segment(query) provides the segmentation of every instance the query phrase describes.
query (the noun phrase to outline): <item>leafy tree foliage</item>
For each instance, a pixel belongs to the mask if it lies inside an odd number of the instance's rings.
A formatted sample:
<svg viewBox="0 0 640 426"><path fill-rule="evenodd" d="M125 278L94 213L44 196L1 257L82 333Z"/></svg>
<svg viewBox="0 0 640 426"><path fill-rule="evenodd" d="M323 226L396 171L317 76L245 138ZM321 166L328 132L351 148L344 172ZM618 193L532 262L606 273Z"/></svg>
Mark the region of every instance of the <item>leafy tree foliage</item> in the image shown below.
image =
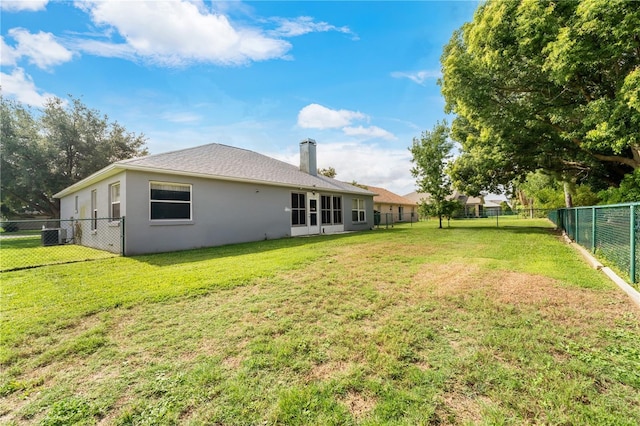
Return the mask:
<svg viewBox="0 0 640 426"><path fill-rule="evenodd" d="M42 111L35 112L19 103L0 96L1 137L2 145L0 154L2 211L3 216L19 215L28 212L36 212L59 217L59 207L52 195L75 183L115 161L147 154L145 137L128 132L125 128L116 122L109 122L107 116L87 107L78 99L71 97L68 103L58 98L50 99Z"/></svg>
<svg viewBox="0 0 640 426"><path fill-rule="evenodd" d="M452 214L454 207L446 199L453 193L451 183L446 171L447 162L451 157L451 151L454 145L449 139L449 129L446 122L438 122L431 131L424 131L420 138L414 138L410 150L412 154L412 161L415 165L411 170L412 175L416 178L416 184L418 192L429 193L429 201L423 201L422 212L439 217L439 227L442 228L442 217Z"/></svg>
<svg viewBox="0 0 640 426"><path fill-rule="evenodd" d="M318 174L331 178L335 178L337 174L336 170L332 167L327 167L329 168L318 169Z"/></svg>
<svg viewBox="0 0 640 426"><path fill-rule="evenodd" d="M604 204L611 204L631 202L636 202L640 200L640 169L636 169L633 173L627 174L620 184L620 186L616 188L613 187L598 193Z"/></svg>
<svg viewBox="0 0 640 426"><path fill-rule="evenodd" d="M565 191L570 192L573 206L584 206L595 205L600 202L599 196L592 191L590 185L572 185L565 182L560 182L550 175L539 171L537 172L528 174L526 180L518 185L518 189L521 194L520 198L525 201L522 205L525 207L539 209L552 209L561 208L566 205Z"/></svg>
<svg viewBox="0 0 640 426"><path fill-rule="evenodd" d="M521 180L530 172L542 169L568 182L606 182L610 185L618 185L625 175L640 168L640 22L640 9L637 3L623 0L591 0L552 2L534 0L494 1L481 4L472 20L454 33L442 56L443 76L440 82L448 111L458 115L452 124L453 139L461 143L463 152L452 167L454 185L467 193L477 194L484 189L495 191L514 180Z"/></svg>

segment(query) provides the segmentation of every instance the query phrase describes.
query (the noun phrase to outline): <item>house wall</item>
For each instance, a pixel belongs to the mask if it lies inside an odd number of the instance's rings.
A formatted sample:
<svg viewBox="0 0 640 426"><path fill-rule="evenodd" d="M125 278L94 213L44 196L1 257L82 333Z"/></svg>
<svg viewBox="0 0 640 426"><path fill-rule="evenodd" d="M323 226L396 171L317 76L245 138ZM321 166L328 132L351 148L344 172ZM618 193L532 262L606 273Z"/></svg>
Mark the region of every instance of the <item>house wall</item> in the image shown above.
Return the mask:
<svg viewBox="0 0 640 426"><path fill-rule="evenodd" d="M138 172L128 170L127 175L126 218L126 254L134 254L171 251L287 237L292 235L291 216L291 192L300 192L290 188L256 184ZM192 221L150 221L149 186L150 181L192 184ZM326 226L317 231L329 233L341 230L359 230L370 229L373 225L373 205L372 196L357 196L357 198L364 198L367 210L366 223L356 224L351 223L351 208L353 196L343 194L343 219L344 225L342 229Z"/></svg>
<svg viewBox="0 0 640 426"><path fill-rule="evenodd" d="M122 201L126 194L126 175L123 171L96 184L80 190L60 199L60 218L65 221L71 219L76 222L62 222L63 226L67 231L67 241L103 250L119 253L121 249L119 244L121 232L120 222L116 220L108 220L110 213L110 185L120 182L120 195ZM92 229L91 222L91 194L94 189L96 193L97 209L98 214L97 229ZM126 203L121 201L121 216L126 215Z"/></svg>
<svg viewBox="0 0 640 426"><path fill-rule="evenodd" d="M125 254L130 255L171 251L287 237L292 235L291 216L291 192L305 192L283 187L135 171L127 170L62 198L61 203L61 219L78 219L79 233L74 236L74 226L70 224L67 233L70 243L75 236L76 243L100 249L119 252L121 247L112 243L120 241L121 221L98 220L98 229L91 230L91 191L97 190L98 218L108 218L110 210L110 185L120 182L120 210L125 219ZM192 220L150 220L149 186L151 181L188 184L192 185ZM335 192L329 192L325 194L342 195L343 225L320 225L318 233L367 230L373 228L373 196L342 194ZM352 223L352 198L365 199L366 223ZM75 200L78 196L78 209L75 211Z"/></svg>
<svg viewBox="0 0 640 426"><path fill-rule="evenodd" d="M401 222L418 221L417 205L404 205L384 203L375 203L374 209L381 213L381 224L385 224L386 215L390 213L392 218L392 222ZM399 211L399 207L403 207L403 213L401 217Z"/></svg>
<svg viewBox="0 0 640 426"><path fill-rule="evenodd" d="M290 191L280 188L261 185L131 171L127 171L126 254L134 254L171 251L285 237L290 235L290 213L284 210L290 203ZM150 181L192 184L192 220L170 220L150 221L149 185Z"/></svg>
<svg viewBox="0 0 640 426"><path fill-rule="evenodd" d="M344 208L343 213L344 231L360 231L373 229L374 225L373 208L373 195L369 196L365 195L343 194L343 204ZM354 223L352 220L352 206L354 198L360 199L364 199L366 212L366 222L362 223Z"/></svg>

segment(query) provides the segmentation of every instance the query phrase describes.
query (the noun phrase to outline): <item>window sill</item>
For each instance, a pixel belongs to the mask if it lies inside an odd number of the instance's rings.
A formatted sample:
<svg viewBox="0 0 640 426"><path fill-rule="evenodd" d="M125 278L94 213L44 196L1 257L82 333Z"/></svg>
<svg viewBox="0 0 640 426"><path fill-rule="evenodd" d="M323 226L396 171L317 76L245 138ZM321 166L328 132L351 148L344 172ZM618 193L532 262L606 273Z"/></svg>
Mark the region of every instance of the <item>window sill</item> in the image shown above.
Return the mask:
<svg viewBox="0 0 640 426"><path fill-rule="evenodd" d="M193 225L194 221L192 220L188 220L177 219L173 220L150 220L149 222L150 226L172 226L189 225Z"/></svg>
<svg viewBox="0 0 640 426"><path fill-rule="evenodd" d="M113 227L119 227L120 225L120 221L118 220L119 221L114 221L108 222L108 226Z"/></svg>

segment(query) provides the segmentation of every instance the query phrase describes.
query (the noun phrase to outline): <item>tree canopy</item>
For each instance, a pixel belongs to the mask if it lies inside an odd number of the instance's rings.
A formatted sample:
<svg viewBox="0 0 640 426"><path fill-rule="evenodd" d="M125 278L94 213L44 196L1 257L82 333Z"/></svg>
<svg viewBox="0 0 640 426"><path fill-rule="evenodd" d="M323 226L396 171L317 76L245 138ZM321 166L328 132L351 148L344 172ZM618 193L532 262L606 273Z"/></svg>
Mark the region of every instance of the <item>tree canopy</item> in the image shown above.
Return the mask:
<svg viewBox="0 0 640 426"><path fill-rule="evenodd" d="M431 131L424 131L420 138L414 138L410 150L412 154L412 161L415 165L411 170L412 175L416 178L417 191L430 194L428 202L423 202L421 208L426 212L439 218L439 227L442 228L442 217L451 214L456 205L450 203L447 199L452 193L451 183L446 170L447 166L447 160L451 158L451 151L454 145L449 139L449 129L446 122L438 122Z"/></svg>
<svg viewBox="0 0 640 426"><path fill-rule="evenodd" d="M0 133L2 144L0 155L2 215L15 216L30 212L37 212L55 217L59 217L59 207L52 195L75 183L115 161L147 154L145 135L135 135L116 122L110 122L107 117L83 104L79 99L71 97L69 103L55 97L49 100L42 111L33 111L18 102L6 99L0 95Z"/></svg>
<svg viewBox="0 0 640 426"><path fill-rule="evenodd" d="M330 167L326 168L318 169L318 174L331 178L335 178L337 175L337 173L334 167Z"/></svg>
<svg viewBox="0 0 640 426"><path fill-rule="evenodd" d="M623 0L591 0L552 2L533 0L508 1L491 1L480 5L472 20L454 33L442 56L443 76L440 83L446 102L446 111L457 115L452 124L452 137L462 145L462 154L453 164L452 173L455 186L473 195L483 190L499 190L499 186L525 177L530 172L542 170L555 175L560 180L574 183L591 182L598 190L610 185L617 186L626 175L640 168L640 11L637 3Z"/></svg>

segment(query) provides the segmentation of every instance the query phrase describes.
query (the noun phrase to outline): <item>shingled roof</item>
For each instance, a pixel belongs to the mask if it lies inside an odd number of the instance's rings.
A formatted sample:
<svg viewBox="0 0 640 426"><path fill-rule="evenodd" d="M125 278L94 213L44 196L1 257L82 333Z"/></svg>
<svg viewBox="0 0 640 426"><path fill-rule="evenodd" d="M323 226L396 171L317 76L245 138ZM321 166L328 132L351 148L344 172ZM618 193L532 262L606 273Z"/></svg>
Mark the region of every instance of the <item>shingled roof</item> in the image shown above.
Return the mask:
<svg viewBox="0 0 640 426"><path fill-rule="evenodd" d="M213 143L206 145L126 160L118 161L58 193L54 197L59 198L124 170L133 170L191 176L214 179L267 184L313 190L337 191L350 193L372 195L372 192L325 176L314 176L304 172L294 165L245 149Z"/></svg>
<svg viewBox="0 0 640 426"><path fill-rule="evenodd" d="M369 190L377 194L374 198L374 203L380 203L398 205L409 205L413 206L417 203L412 200L404 197L387 190L379 187L367 186Z"/></svg>

